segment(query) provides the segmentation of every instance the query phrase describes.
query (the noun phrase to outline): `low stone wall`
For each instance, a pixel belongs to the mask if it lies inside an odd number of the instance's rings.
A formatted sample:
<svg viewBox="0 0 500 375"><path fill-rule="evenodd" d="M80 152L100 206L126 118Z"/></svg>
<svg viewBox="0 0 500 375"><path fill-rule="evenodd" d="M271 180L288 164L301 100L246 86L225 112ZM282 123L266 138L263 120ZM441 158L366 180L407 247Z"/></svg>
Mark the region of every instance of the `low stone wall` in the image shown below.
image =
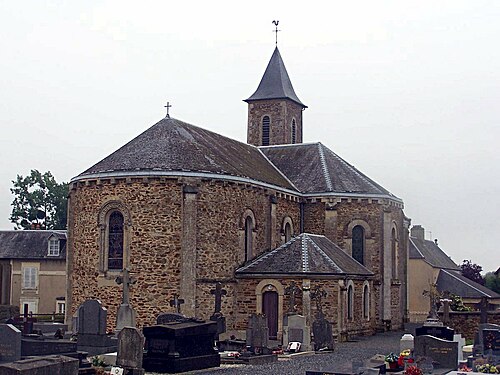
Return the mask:
<svg viewBox="0 0 500 375"><path fill-rule="evenodd" d="M455 329L456 333L460 334L467 339L472 339L473 341L475 335L478 330L481 318L481 313L478 311L464 312L460 312L450 311L450 321L448 325L451 328ZM488 312L488 323L496 324L500 325L500 310L496 311L492 311ZM440 318L443 318L442 314L440 314Z"/></svg>

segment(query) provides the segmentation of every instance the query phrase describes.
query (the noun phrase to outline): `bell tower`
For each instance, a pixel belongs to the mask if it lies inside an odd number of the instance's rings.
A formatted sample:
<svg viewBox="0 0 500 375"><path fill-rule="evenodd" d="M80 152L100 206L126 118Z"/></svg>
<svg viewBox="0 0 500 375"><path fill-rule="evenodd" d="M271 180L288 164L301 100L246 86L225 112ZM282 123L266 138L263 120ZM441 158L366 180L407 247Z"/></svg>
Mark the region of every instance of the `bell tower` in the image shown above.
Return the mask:
<svg viewBox="0 0 500 375"><path fill-rule="evenodd" d="M248 103L248 118L247 143L257 146L265 146L272 145L302 143L303 133L302 111L308 107L302 103L295 93L281 56L277 47L276 47L266 69L259 85L254 94L244 101Z"/></svg>

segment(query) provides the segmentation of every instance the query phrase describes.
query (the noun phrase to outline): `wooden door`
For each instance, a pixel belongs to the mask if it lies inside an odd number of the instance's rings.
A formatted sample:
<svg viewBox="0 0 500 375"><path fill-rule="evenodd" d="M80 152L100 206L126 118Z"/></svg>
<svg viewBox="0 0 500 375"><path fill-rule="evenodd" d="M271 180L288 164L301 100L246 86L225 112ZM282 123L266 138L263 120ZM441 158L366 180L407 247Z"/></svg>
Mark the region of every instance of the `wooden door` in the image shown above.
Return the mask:
<svg viewBox="0 0 500 375"><path fill-rule="evenodd" d="M277 340L278 324L278 293L274 291L267 291L263 293L263 314L265 314L267 318L267 322L269 330L269 338L273 340Z"/></svg>

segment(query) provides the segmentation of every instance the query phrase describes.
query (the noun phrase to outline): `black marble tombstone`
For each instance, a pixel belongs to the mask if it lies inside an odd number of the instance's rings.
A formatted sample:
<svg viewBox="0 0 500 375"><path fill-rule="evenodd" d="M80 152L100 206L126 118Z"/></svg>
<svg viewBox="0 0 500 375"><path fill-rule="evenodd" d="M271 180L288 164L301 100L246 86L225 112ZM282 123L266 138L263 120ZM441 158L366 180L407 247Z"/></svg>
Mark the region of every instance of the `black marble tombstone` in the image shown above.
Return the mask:
<svg viewBox="0 0 500 375"><path fill-rule="evenodd" d="M146 340L143 367L146 371L170 373L175 373L220 366L220 357L215 347L214 339L217 333L217 324L214 322L200 321L192 319L143 328L143 332Z"/></svg>
<svg viewBox="0 0 500 375"><path fill-rule="evenodd" d="M436 337L444 340L453 341L455 331L448 327L436 325L424 325L423 326L415 329L416 336L428 335Z"/></svg>

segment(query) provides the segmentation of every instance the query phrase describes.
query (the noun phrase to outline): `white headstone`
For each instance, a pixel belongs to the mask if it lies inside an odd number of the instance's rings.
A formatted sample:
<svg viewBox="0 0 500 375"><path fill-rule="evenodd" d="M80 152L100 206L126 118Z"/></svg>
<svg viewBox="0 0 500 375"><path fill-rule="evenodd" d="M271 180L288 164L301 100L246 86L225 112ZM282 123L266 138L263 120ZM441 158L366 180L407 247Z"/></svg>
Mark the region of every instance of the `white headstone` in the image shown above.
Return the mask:
<svg viewBox="0 0 500 375"><path fill-rule="evenodd" d="M465 338L462 337L461 334L455 334L453 337L453 341L457 342L458 344L458 360L459 362L464 360L463 349L465 345Z"/></svg>
<svg viewBox="0 0 500 375"><path fill-rule="evenodd" d="M410 349L410 350L414 349L414 336L410 334L404 334L401 339L400 342L400 351L407 350L405 349Z"/></svg>

